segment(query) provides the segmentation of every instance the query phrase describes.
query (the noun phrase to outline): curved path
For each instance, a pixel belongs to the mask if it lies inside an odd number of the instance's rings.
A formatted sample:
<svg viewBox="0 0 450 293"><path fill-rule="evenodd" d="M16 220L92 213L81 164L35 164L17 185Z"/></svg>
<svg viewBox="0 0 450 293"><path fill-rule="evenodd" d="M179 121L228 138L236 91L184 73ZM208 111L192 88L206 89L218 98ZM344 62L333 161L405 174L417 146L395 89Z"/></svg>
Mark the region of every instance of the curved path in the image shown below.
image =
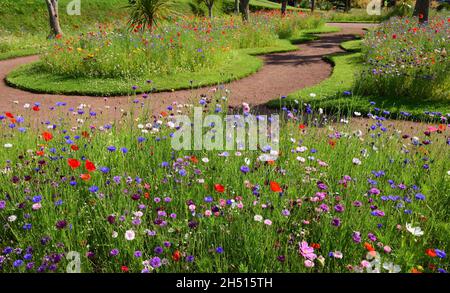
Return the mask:
<svg viewBox="0 0 450 293"><path fill-rule="evenodd" d="M343 51L338 45L342 42L353 39L357 35L364 34L364 28L371 24L343 23L329 25L341 27L341 32L320 35L320 39L299 45L299 50L293 52L268 54L261 57L264 61L264 65L260 71L248 77L230 83L225 86L230 92L229 106L238 106L245 102L254 105L259 105L278 97L288 94L296 90L316 84L330 76L333 67L323 60L322 56ZM76 107L81 104L85 104L95 111L110 112L116 119L120 114L120 109L127 110L130 104L130 97L111 97L106 100L100 97L51 95L47 94L36 94L13 88L5 84L4 79L8 73L18 66L38 60L39 56L31 56L1 61L0 62L0 113L13 110L16 114L23 111L23 104L28 103L32 104L38 102L42 104L41 113L46 117L49 111L48 107L54 105L58 102L66 102L69 107ZM176 102L180 104L187 103L201 94L211 94L213 87L205 87L200 89L155 93L150 96L152 111L158 113L171 103ZM105 111L105 106L110 109L115 111Z"/></svg>

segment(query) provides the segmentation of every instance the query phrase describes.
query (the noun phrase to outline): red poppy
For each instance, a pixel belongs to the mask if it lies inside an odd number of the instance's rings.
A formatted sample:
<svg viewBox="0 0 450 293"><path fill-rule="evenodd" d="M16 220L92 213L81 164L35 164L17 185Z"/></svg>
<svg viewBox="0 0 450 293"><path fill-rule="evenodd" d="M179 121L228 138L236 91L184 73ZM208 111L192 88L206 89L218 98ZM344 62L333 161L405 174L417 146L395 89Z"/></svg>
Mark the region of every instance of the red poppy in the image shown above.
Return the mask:
<svg viewBox="0 0 450 293"><path fill-rule="evenodd" d="M392 36L393 39L396 39L397 37L396 33L395 35L394 33Z"/></svg>
<svg viewBox="0 0 450 293"><path fill-rule="evenodd" d="M78 160L71 158L67 160L69 161L68 162L69 166L73 169L77 169L76 168L80 167L81 163Z"/></svg>
<svg viewBox="0 0 450 293"><path fill-rule="evenodd" d="M74 151L78 151L79 149L80 148L76 145L71 145L71 149Z"/></svg>
<svg viewBox="0 0 450 293"><path fill-rule="evenodd" d="M299 127L299 129L303 130L304 129L307 127L303 124L300 124Z"/></svg>
<svg viewBox="0 0 450 293"><path fill-rule="evenodd" d="M147 199L151 198L150 197L149 193L147 191L145 194L144 192L144 197Z"/></svg>
<svg viewBox="0 0 450 293"><path fill-rule="evenodd" d="M318 243L311 243L311 247L315 249L320 249L321 245Z"/></svg>
<svg viewBox="0 0 450 293"><path fill-rule="evenodd" d="M162 117L167 117L168 115L168 113L164 111L160 113Z"/></svg>
<svg viewBox="0 0 450 293"><path fill-rule="evenodd" d="M35 105L37 106L35 106L31 109L34 109L32 110L36 112L40 110L39 106Z"/></svg>
<svg viewBox="0 0 450 293"><path fill-rule="evenodd" d="M191 156L190 158L191 162L193 162L195 164L199 163L198 162L198 160L196 156Z"/></svg>
<svg viewBox="0 0 450 293"><path fill-rule="evenodd" d="M130 269L126 266L122 266L121 269L122 272L128 272L129 270Z"/></svg>
<svg viewBox="0 0 450 293"><path fill-rule="evenodd" d="M5 113L6 117L13 119L14 117L14 115L12 113L8 112Z"/></svg>
<svg viewBox="0 0 450 293"><path fill-rule="evenodd" d="M366 242L364 244L365 249L369 251L375 251L374 247L370 244L371 243Z"/></svg>
<svg viewBox="0 0 450 293"><path fill-rule="evenodd" d="M81 174L80 177L83 181L89 181L91 177L90 174Z"/></svg>
<svg viewBox="0 0 450 293"><path fill-rule="evenodd" d="M219 184L215 184L214 187L217 192L223 193L225 191L225 187L223 185Z"/></svg>
<svg viewBox="0 0 450 293"><path fill-rule="evenodd" d="M86 160L85 167L89 172L95 171L96 169L95 164L88 160Z"/></svg>
<svg viewBox="0 0 450 293"><path fill-rule="evenodd" d="M428 256L433 257L433 258L437 256L437 255L434 249L426 249L426 251L425 251Z"/></svg>
<svg viewBox="0 0 450 293"><path fill-rule="evenodd" d="M270 187L273 192L281 192L283 191L279 184L277 182L273 181L270 182Z"/></svg>
<svg viewBox="0 0 450 293"><path fill-rule="evenodd" d="M178 262L180 260L181 256L181 255L180 251L176 250L173 254L172 256L172 260L176 262Z"/></svg>
<svg viewBox="0 0 450 293"><path fill-rule="evenodd" d="M62 34L57 34L56 37L56 39L61 39L62 38Z"/></svg>
<svg viewBox="0 0 450 293"><path fill-rule="evenodd" d="M83 131L82 134L83 137L85 138L89 138L89 133L87 131Z"/></svg>
<svg viewBox="0 0 450 293"><path fill-rule="evenodd" d="M412 268L411 271L411 273L416 274L418 274L423 273L421 271L415 268Z"/></svg>
<svg viewBox="0 0 450 293"><path fill-rule="evenodd" d="M336 140L330 139L328 142L328 144L332 147L330 148L334 148L336 144Z"/></svg>
<svg viewBox="0 0 450 293"><path fill-rule="evenodd" d="M52 140L53 137L51 133L47 132L43 132L42 135L42 136L45 141L49 141Z"/></svg>
<svg viewBox="0 0 450 293"><path fill-rule="evenodd" d="M45 155L44 154L44 151L36 151L36 155L41 156Z"/></svg>
<svg viewBox="0 0 450 293"><path fill-rule="evenodd" d="M423 19L424 17L424 16L421 12L419 15L419 19Z"/></svg>

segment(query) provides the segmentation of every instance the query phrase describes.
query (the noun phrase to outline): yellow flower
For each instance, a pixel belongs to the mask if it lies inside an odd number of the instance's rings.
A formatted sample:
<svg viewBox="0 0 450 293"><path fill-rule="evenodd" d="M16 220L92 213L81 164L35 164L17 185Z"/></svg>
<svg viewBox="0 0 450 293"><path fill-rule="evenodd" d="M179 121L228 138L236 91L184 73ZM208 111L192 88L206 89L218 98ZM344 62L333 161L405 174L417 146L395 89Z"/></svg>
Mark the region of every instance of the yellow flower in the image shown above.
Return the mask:
<svg viewBox="0 0 450 293"><path fill-rule="evenodd" d="M81 48L77 48L78 53L79 52L82 52L84 50Z"/></svg>

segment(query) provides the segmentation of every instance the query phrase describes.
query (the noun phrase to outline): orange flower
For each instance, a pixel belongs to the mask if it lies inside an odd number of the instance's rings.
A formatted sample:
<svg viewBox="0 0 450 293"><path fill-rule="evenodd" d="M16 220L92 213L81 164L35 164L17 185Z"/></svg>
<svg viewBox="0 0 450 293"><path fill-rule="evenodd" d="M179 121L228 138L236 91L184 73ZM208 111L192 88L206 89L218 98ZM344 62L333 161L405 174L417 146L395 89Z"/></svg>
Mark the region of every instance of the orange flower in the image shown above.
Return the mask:
<svg viewBox="0 0 450 293"><path fill-rule="evenodd" d="M197 164L198 162L198 160L196 156L191 156L190 159L194 164Z"/></svg>
<svg viewBox="0 0 450 293"><path fill-rule="evenodd" d="M365 241L364 246L367 251L375 251L374 247L370 244L371 243L366 242Z"/></svg>
<svg viewBox="0 0 450 293"><path fill-rule="evenodd" d="M277 182L273 181L270 182L270 187L273 192L281 192L283 191L279 184Z"/></svg>
<svg viewBox="0 0 450 293"><path fill-rule="evenodd" d="M44 151L36 151L36 155L41 156L45 155L44 154Z"/></svg>
<svg viewBox="0 0 450 293"><path fill-rule="evenodd" d="M415 268L412 268L411 271L411 273L417 274L422 273L421 271Z"/></svg>
<svg viewBox="0 0 450 293"><path fill-rule="evenodd" d="M438 128L440 131L445 131L446 129L446 125L444 124L440 124Z"/></svg>
<svg viewBox="0 0 450 293"><path fill-rule="evenodd" d="M89 133L87 131L83 131L82 134L83 137L85 138L89 138Z"/></svg>
<svg viewBox="0 0 450 293"><path fill-rule="evenodd" d="M334 148L336 144L336 141L332 139L331 138L328 142L328 144L332 147L330 148Z"/></svg>
<svg viewBox="0 0 450 293"><path fill-rule="evenodd" d="M91 177L91 175L89 174L81 174L80 177L83 181L89 181Z"/></svg>
<svg viewBox="0 0 450 293"><path fill-rule="evenodd" d="M52 140L53 137L51 133L47 132L43 132L42 135L42 136L45 141L49 141Z"/></svg>

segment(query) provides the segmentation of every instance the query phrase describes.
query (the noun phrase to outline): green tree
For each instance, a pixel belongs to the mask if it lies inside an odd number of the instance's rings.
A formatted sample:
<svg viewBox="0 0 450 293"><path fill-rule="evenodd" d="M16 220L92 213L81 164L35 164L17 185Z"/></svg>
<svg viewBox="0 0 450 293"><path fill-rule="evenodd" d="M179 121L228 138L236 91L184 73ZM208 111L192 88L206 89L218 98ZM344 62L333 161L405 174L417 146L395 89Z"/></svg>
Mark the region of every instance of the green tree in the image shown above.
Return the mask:
<svg viewBox="0 0 450 293"><path fill-rule="evenodd" d="M149 28L151 30L157 25L160 20L174 14L173 5L172 0L129 0L128 8L130 9L130 14L129 21L132 25L141 27L141 29Z"/></svg>

